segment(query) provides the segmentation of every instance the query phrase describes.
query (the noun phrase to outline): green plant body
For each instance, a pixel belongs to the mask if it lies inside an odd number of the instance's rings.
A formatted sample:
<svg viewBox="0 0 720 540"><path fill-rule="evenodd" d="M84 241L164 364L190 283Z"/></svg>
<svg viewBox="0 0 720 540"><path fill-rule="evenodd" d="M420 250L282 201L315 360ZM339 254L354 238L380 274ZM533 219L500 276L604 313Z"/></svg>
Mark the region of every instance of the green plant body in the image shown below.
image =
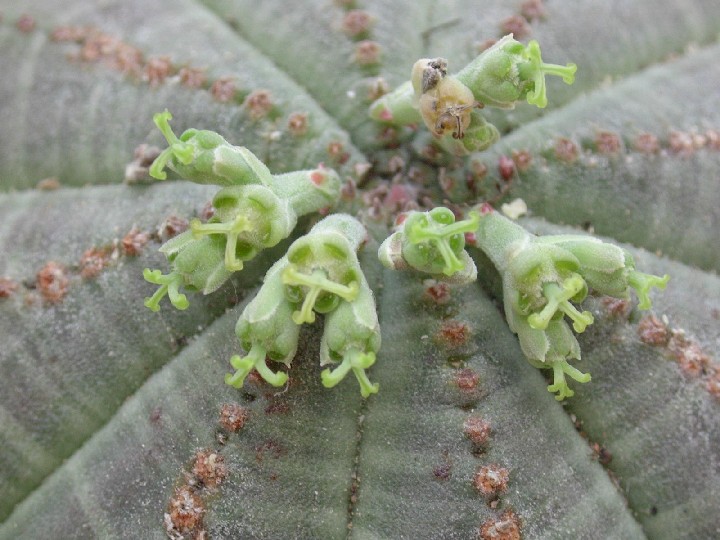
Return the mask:
<svg viewBox="0 0 720 540"><path fill-rule="evenodd" d="M720 408L720 249L720 108L720 7L716 0L540 1L304 0L297 5L277 0L107 0L100 3L41 0L0 5L0 335L0 540L78 538L337 538L661 540L718 538Z"/></svg>

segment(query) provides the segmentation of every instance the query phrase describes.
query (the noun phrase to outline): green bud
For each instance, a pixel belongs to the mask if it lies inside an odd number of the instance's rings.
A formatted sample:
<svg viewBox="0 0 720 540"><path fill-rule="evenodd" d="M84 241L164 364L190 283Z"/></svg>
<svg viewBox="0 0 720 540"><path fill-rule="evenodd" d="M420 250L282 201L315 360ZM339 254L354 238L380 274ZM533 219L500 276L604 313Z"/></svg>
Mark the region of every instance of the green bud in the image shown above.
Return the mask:
<svg viewBox="0 0 720 540"><path fill-rule="evenodd" d="M397 125L419 124L422 120L417 104L417 102L411 81L406 81L391 92L380 97L370 106L369 114L372 119L381 122Z"/></svg>
<svg viewBox="0 0 720 540"><path fill-rule="evenodd" d="M341 181L335 170L320 165L317 169L297 171L281 174L273 175L266 185L280 198L287 201L289 206L298 217L321 210L336 203L340 197Z"/></svg>
<svg viewBox="0 0 720 540"><path fill-rule="evenodd" d="M532 365L554 370L554 383L547 389L557 394L556 399L561 400L574 394L565 381L566 376L582 383L590 381L590 375L581 373L567 362L573 359L580 360L580 348L565 319L572 321L574 330L580 334L594 321L591 312L578 310L573 303L582 302L591 288L603 294L626 298L631 287L637 290L642 310L650 307L648 292L651 287L665 288L669 276L659 277L637 272L631 256L623 249L590 237L577 235L533 236L515 223L489 208L483 206L475 244L484 251L499 271L502 276L505 314L511 330L518 335L521 348Z"/></svg>

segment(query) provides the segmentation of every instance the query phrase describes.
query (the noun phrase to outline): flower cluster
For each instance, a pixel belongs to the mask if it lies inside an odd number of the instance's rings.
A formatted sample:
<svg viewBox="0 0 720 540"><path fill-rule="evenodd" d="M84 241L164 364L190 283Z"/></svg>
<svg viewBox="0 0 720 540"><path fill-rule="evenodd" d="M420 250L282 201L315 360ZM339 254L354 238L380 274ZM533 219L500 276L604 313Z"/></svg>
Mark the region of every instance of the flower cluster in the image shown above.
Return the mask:
<svg viewBox="0 0 720 540"><path fill-rule="evenodd" d="M484 204L459 221L449 208L438 207L426 212L412 211L398 215L394 232L381 244L377 257L389 269L422 272L449 283L466 284L478 279L476 265L465 250L466 236L487 255L501 275L506 319L531 365L553 370L554 382L547 387L560 400L573 395L565 376L585 384L590 378L569 363L582 357L574 332L581 333L594 322L592 314L577 307L591 291L625 299L634 288L641 309L651 308L649 292L652 287L664 288L669 278L640 273L628 251L588 236L570 235L535 236ZM154 312L165 295L177 309L187 309L188 299L180 290L212 292L264 248L272 247L291 234L300 216L318 211L338 201L341 181L335 172L325 168L274 175L248 149L231 145L215 132L190 129L177 138L169 127L170 114L166 111L153 118L170 144L150 167L155 178L165 178L165 166L194 182L222 186L213 199L214 215L205 223L193 219L189 230L161 246L173 269L168 274L145 269L144 279L161 287L144 304ZM226 384L240 388L253 369L272 386L283 386L288 380L287 372L271 370L266 360L290 364L297 351L300 325L315 322L316 312L325 315L320 350L322 385L333 388L352 370L359 383L362 397L378 392L379 385L371 383L366 372L375 362L381 341L375 301L356 256L368 233L362 223L349 215L335 214L322 219L305 235L297 239L267 273L262 286L239 318L235 331L246 354L229 359L235 372L226 376ZM477 112L480 105L509 108L522 99L543 108L546 104L544 74L560 75L569 85L576 67L543 64L536 41L524 46L508 36L485 52L455 76L448 76L444 59L420 60L413 69L412 80L375 103L370 113L381 120L407 123L421 119L440 140L459 141L465 150L478 149L498 134Z"/></svg>
<svg viewBox="0 0 720 540"><path fill-rule="evenodd" d="M262 250L273 246L291 234L300 216L314 212L337 202L340 190L340 180L335 171L321 167L316 169L275 175L246 148L231 145L219 135L210 131L186 130L178 140L169 127L170 112L155 114L154 120L171 145L152 163L151 172L156 178L165 178L164 166L168 166L184 178L197 183L223 186L213 198L214 215L205 224L196 219L191 221L189 230L166 242L160 249L171 263L172 271L164 276L159 270L144 270L145 280L161 286L152 297L146 299L145 305L154 311L158 310L160 301L166 294L177 309L188 308L188 299L178 288L209 294L218 288L235 272L242 270L244 261L251 260Z"/></svg>
<svg viewBox="0 0 720 540"><path fill-rule="evenodd" d="M547 390L557 393L556 399L561 400L574 394L567 384L566 375L581 383L588 382L591 378L570 365L568 361L581 359L580 347L569 325L579 334L594 322L591 312L579 310L575 305L583 301L591 289L598 293L621 298L628 298L630 289L635 289L640 300L639 309L650 309L649 289L653 287L665 288L670 276L657 277L637 271L631 255L624 249L589 236L567 235L533 236L516 223L491 210L483 213L476 235L476 244L490 258L502 277L505 314L511 330L518 335L522 350L532 365L553 370L554 382Z"/></svg>
<svg viewBox="0 0 720 540"><path fill-rule="evenodd" d="M341 213L325 218L313 227L310 232L293 243L285 256L268 271L261 289L244 310L236 326L236 333L243 347L248 353L245 357L233 356L230 361L236 373L226 375L226 383L239 388L252 369L256 369L263 379L275 386L281 386L288 380L284 372L275 373L266 366L266 357L289 365L296 353L300 325L315 322L315 312L325 314L325 323L321 346L321 365L341 362L334 370L326 369L321 374L324 387L334 387L351 369L357 378L364 398L378 391L379 385L370 383L365 370L374 364L380 345L380 332L373 295L362 272L356 253L366 236L365 227L354 218Z"/></svg>
<svg viewBox="0 0 720 540"><path fill-rule="evenodd" d="M455 75L448 75L446 60L441 58L418 60L413 67L410 81L401 85L394 91L376 100L370 107L370 116L377 121L399 125L417 124L422 120L442 148L455 155L464 155L487 148L499 138L499 131L484 119L479 109L488 106L504 109L512 109L518 101L524 100L543 109L547 104L545 75L560 76L566 84L573 84L576 67L573 63L563 66L543 62L538 42L533 40L526 46L507 35L482 53Z"/></svg>

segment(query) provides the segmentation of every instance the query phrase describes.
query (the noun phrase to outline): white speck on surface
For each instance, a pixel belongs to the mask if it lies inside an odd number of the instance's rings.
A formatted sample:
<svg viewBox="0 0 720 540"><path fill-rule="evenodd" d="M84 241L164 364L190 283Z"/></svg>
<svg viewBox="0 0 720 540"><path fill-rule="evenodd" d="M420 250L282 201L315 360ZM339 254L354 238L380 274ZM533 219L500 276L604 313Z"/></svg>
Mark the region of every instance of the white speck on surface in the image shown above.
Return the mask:
<svg viewBox="0 0 720 540"><path fill-rule="evenodd" d="M502 213L509 218L513 220L517 220L521 216L527 214L528 209L527 205L524 200L520 198L517 198L509 203L502 204L501 209Z"/></svg>

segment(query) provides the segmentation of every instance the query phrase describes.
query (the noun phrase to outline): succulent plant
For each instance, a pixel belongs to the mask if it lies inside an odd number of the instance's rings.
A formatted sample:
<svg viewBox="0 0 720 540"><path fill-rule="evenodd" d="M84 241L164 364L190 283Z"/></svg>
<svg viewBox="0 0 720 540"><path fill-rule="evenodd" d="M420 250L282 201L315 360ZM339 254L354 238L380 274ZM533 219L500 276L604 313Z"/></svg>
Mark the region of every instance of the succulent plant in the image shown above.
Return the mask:
<svg viewBox="0 0 720 540"><path fill-rule="evenodd" d="M302 3L236 0L79 3L42 1L0 6L0 142L0 494L0 538L712 538L720 535L720 359L715 348L720 345L720 65L720 7L715 0L404 2L306 0ZM558 280L523 298L508 295L519 274L486 244L485 202L517 219L528 258L552 252ZM504 99L480 98L472 70L503 48L524 66ZM325 268L330 252L314 252L303 238L329 228L347 232L344 273ZM419 60L471 89L472 98L454 82L428 87L423 106L412 85L413 67ZM548 352L582 360L539 371L525 360L540 334L548 338ZM537 69L541 62L577 66L573 82L548 77L545 102ZM326 187L317 199L298 196L289 177ZM591 372L593 381L562 386L555 367L567 375ZM652 275L673 277L664 291L649 290ZM396 107L391 118L370 106L378 100ZM368 232L364 243L349 232L359 223ZM423 118L436 102L447 115ZM183 169L197 157L196 176ZM562 315L576 319L576 337ZM286 323L266 324L268 315Z"/></svg>

